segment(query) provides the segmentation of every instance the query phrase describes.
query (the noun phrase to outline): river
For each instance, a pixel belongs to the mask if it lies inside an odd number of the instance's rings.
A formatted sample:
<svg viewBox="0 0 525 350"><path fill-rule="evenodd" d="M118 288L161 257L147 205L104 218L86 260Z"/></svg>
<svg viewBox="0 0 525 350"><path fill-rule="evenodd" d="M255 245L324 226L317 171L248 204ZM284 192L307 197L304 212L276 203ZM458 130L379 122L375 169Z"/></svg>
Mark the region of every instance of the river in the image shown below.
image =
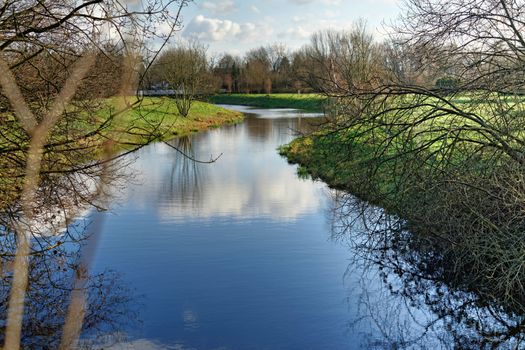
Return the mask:
<svg viewBox="0 0 525 350"><path fill-rule="evenodd" d="M469 315L482 315L484 310L462 308L463 303L472 307L469 297L447 292L446 285L420 278L421 272L410 264L422 257L403 248L392 254L391 248L380 250L381 254L355 248L363 236L356 234L366 226L353 219L363 215L377 226L385 228L381 209L369 207L357 216L355 198L328 188L324 183L297 176L297 168L278 155L277 147L292 140L298 131L311 129L321 122L319 116L292 110L274 110L227 106L247 113L243 124L226 126L169 142L181 152L163 143L152 144L133 155L134 160L126 170L126 180L112 204L104 224L93 265L93 273L113 271L120 277L116 287L128 298L124 311L116 308L111 317L118 325L119 335L107 349L283 349L430 348L452 347L457 338L478 339L454 313L460 308L469 323ZM180 152L202 161L219 158L211 164L194 163ZM457 332L443 331L451 321ZM483 320L495 316L490 309Z"/></svg>
<svg viewBox="0 0 525 350"><path fill-rule="evenodd" d="M214 164L195 164L161 142L140 150L129 170L134 176L107 217L96 258L95 270L101 271L107 269L118 271L141 298L139 314L142 324L134 330L133 338L167 348L179 346L184 349L347 349L353 337L348 332L349 311L348 292L344 277L348 262L348 250L342 245L330 240L327 210L329 191L323 183L300 179L296 174L296 168L278 155L277 147L292 140L296 131L321 120L290 110L258 110L237 107L248 113L244 123L225 127L194 135L181 146L178 139L171 142L201 161L221 156Z"/></svg>

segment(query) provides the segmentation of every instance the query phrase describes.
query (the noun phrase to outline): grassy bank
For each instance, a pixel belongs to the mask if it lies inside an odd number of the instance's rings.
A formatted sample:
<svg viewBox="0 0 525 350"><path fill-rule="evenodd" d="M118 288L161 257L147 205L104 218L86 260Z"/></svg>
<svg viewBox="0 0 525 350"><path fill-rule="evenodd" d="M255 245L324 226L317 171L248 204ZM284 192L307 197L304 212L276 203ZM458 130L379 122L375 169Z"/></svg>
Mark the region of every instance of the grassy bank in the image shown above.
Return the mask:
<svg viewBox="0 0 525 350"><path fill-rule="evenodd" d="M240 123L243 119L242 113L230 110L211 104L198 101L194 102L188 116L184 117L179 114L174 100L169 98L145 98L140 105L117 116L107 131L117 136L119 141L125 144L141 143L151 138L160 141L172 138L176 136L182 136L228 124ZM108 101L107 106L100 111L99 117L102 121L110 112L118 109L119 100L113 99Z"/></svg>
<svg viewBox="0 0 525 350"><path fill-rule="evenodd" d="M441 129L437 128L437 132L429 131L431 127L422 123L413 133L418 135L407 142L406 134L401 133L394 137L396 131L360 126L332 130L328 129L295 139L290 143L279 148L279 153L291 163L299 165L298 172L302 175L308 174L314 179L321 179L331 187L349 192L366 201L384 208L389 212L416 222L422 215L422 210L437 204L439 191L455 192L448 181L455 181L472 184L476 181L484 182L483 178L502 170L509 158L503 157L485 157L479 154L476 143L449 146L454 142L439 137ZM478 141L475 134L469 134L472 140ZM423 204L418 203L423 200Z"/></svg>
<svg viewBox="0 0 525 350"><path fill-rule="evenodd" d="M523 175L525 164L505 149L498 146L497 137L503 135L507 146L521 154L525 153L522 127L525 122L524 106L520 98L500 98L499 103L462 96L453 103L461 103L463 110L481 119L482 128L474 121L447 109L431 115L434 100L428 107L422 104L408 113L385 113L378 118L343 115L338 125L328 125L316 133L296 139L278 150L292 163L299 164L299 175L321 179L332 187L348 191L351 196L338 193L333 198L334 235L345 235L368 258L393 269L406 283L400 294L416 290L426 293L428 281L435 281L440 289L464 297L468 292L470 305L482 308L489 307L509 315L525 313L525 259L523 242L525 238L525 204ZM392 216L377 219L378 210L366 211L367 202L382 207ZM443 310L440 305L436 312L441 317ZM365 201L355 201L354 195ZM431 299L426 305L436 305ZM392 101L402 104L403 100Z"/></svg>
<svg viewBox="0 0 525 350"><path fill-rule="evenodd" d="M290 143L279 148L279 153L286 158L290 163L299 165L298 172L301 176L309 175L314 179L320 179L333 188L346 190L363 199L388 208L390 200L395 181L394 173L386 172L376 173L374 179L370 179L367 164L374 159L374 148L363 143L344 144L348 137L342 133L327 133L319 132L314 134L298 138Z"/></svg>
<svg viewBox="0 0 525 350"><path fill-rule="evenodd" d="M291 108L314 112L323 112L323 105L326 98L317 94L221 94L219 95L215 95L210 98L210 102L221 104L231 104L267 108Z"/></svg>

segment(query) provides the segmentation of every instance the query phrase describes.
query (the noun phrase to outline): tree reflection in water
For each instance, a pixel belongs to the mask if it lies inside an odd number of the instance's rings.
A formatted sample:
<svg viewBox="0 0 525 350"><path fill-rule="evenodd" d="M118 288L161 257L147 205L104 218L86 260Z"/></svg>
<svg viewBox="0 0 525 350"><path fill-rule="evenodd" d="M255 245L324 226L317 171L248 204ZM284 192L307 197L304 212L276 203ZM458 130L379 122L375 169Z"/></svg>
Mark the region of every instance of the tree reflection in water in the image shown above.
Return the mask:
<svg viewBox="0 0 525 350"><path fill-rule="evenodd" d="M515 298L498 297L499 285L490 286L491 276L476 273L476 269L465 265L467 252L457 249L452 245L437 238L409 232L405 222L348 194L334 191L330 217L333 239L348 243L352 250L353 257L346 276L350 280L359 270L359 314L351 323L352 329L365 332L369 341L366 345L371 348L452 348L456 349L491 348L520 348L525 345L525 304L519 301L525 296L525 290L514 290ZM369 322L373 325L370 329L362 328Z"/></svg>
<svg viewBox="0 0 525 350"><path fill-rule="evenodd" d="M12 285L14 260L16 251L16 228L23 226L31 241L31 252L29 260L29 283L26 293L22 328L21 349L53 349L74 347L93 348L100 338L106 343L123 329L137 324L138 319L132 291L125 285L117 273L110 271L98 274L91 274L89 269L103 219L103 198L108 199L107 187L117 188L121 179L117 171L127 164L119 161L93 168L91 172L75 173L44 178L37 192L36 200L33 206L34 215L29 223L21 219L19 203L15 201L2 209L0 217L0 344L5 341L9 297ZM79 334L82 340L77 343Z"/></svg>
<svg viewBox="0 0 525 350"><path fill-rule="evenodd" d="M174 157L171 172L169 173L170 178L162 182L168 186L161 195L170 198L175 198L185 205L189 204L196 207L200 207L200 200L202 196L203 169L199 167L199 163L194 160L196 156L193 146L192 136L183 136L167 142L177 152L173 152Z"/></svg>

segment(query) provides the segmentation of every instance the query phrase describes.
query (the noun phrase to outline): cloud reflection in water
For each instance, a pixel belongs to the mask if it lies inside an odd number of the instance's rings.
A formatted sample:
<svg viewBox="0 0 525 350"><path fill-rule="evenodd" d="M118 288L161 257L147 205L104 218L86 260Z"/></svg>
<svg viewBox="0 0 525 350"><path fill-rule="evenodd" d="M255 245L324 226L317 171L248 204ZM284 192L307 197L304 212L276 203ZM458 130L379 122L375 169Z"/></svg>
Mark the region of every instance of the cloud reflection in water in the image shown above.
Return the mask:
<svg viewBox="0 0 525 350"><path fill-rule="evenodd" d="M287 160L275 157L276 148L292 139L295 130L301 127L297 119L273 119L270 113L269 119L259 118L251 118L244 124L222 128L194 136L181 147L181 139L172 140L172 145L183 149L185 153L203 161L223 154L215 164L197 164L172 150L167 145L159 144L144 151L154 152L154 156L141 157L136 165L140 174L136 180L143 185L132 194L136 202L147 202L144 197L157 196L157 212L160 220L164 223L171 223L227 217L245 220L261 218L276 220L293 220L303 215L316 212L320 207L325 185L319 183L314 186L309 182L298 180L295 168L282 166Z"/></svg>

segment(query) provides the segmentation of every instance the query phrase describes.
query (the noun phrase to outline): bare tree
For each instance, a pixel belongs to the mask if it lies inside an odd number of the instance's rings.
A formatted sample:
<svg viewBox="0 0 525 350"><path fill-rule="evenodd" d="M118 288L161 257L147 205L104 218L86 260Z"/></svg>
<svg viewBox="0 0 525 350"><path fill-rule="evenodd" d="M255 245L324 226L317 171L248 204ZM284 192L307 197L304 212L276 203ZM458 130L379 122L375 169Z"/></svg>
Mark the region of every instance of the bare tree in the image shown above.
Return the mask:
<svg viewBox="0 0 525 350"><path fill-rule="evenodd" d="M110 160L120 156L114 146L122 136L112 131L102 132L119 114L141 101L128 96L141 78L137 76L141 56L156 55L144 45L147 41L167 39L180 27L180 12L189 1L152 0L129 5L116 1L95 0L89 1L50 1L17 0L0 3L0 84L2 88L2 108L8 117L0 122L0 168L9 170L1 173L0 180L9 197L2 202L1 259L2 266L12 266L4 343L6 349L20 349L25 316L27 316L26 291L31 290L34 257L48 254L62 248L63 241L54 242L40 233L38 224L43 217L47 224L60 213L62 225L69 225L76 215L65 202L67 197L102 210L106 204L107 185L110 179ZM86 293L89 282L89 262L92 255L89 249L75 261L71 293L59 348L73 348L78 340L84 318L88 316L89 298ZM110 88L103 95L113 94L116 90L122 97L115 109L106 109L102 116L95 113L101 109L96 97L102 96L96 88L109 77L100 74L100 59L115 59L120 72L119 84ZM64 176L70 180L77 178L94 180L91 190L85 193L85 186L66 186L68 192L60 193L55 183ZM160 23L167 23L169 29L166 35L156 35ZM45 206L53 209L53 215L45 213ZM96 238L96 231L88 236ZM45 197L46 191L54 195ZM154 139L153 134L145 143Z"/></svg>
<svg viewBox="0 0 525 350"><path fill-rule="evenodd" d="M248 92L255 92L259 93L263 92L267 93L271 93L272 88L271 73L271 63L268 51L265 47L261 47L251 50L245 54L244 62L244 75L246 82Z"/></svg>
<svg viewBox="0 0 525 350"><path fill-rule="evenodd" d="M462 253L455 257L457 266L469 267L468 275L491 277L474 281L492 291L490 297L498 298L515 307L524 303L513 291L522 290L525 278L521 256L525 205L523 174L525 157L523 83L525 42L522 38L525 21L525 5L522 1L506 0L445 1L437 0L407 0L404 17L390 46L391 52L378 51L368 35L357 34L358 41L346 40L342 34L317 35L305 52L319 68L304 72L314 87L318 88L335 102L331 111L332 123L322 137L314 136L313 143L319 150L308 162L321 165L321 175L334 183L386 208L408 220L407 227L424 237L439 238L443 245ZM435 83L444 78L450 83Z"/></svg>
<svg viewBox="0 0 525 350"><path fill-rule="evenodd" d="M310 45L306 46L302 51L303 61L302 70L298 72L299 76L317 91L336 96L362 90L372 86L383 72L380 63L379 47L374 41L372 35L368 33L364 22L358 22L351 31L337 31L329 30L316 33L312 36Z"/></svg>
<svg viewBox="0 0 525 350"><path fill-rule="evenodd" d="M198 95L204 95L209 93L213 85L207 56L205 47L197 42L191 42L187 43L180 43L177 47L170 48L161 54L152 68L152 75L156 76L156 80L160 85L164 85L175 92L175 98L178 110L182 116L187 117L193 102Z"/></svg>
<svg viewBox="0 0 525 350"><path fill-rule="evenodd" d="M214 74L220 78L222 83L222 88L226 90L226 92L231 93L235 90L236 92L239 82L239 78L240 58L236 58L229 54L224 54L218 61L216 66L213 68Z"/></svg>

